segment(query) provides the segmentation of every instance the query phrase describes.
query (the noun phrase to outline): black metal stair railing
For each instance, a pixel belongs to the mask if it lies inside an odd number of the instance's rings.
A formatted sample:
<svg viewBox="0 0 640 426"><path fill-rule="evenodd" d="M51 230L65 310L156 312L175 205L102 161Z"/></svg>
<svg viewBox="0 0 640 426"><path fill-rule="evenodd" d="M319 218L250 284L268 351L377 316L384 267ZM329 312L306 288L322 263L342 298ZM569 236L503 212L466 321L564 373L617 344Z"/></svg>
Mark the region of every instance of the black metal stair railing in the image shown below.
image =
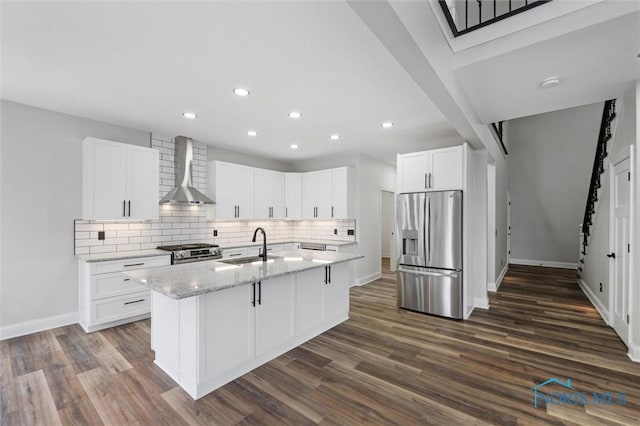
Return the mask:
<svg viewBox="0 0 640 426"><path fill-rule="evenodd" d="M454 37L459 36L531 9L549 2L552 0L438 0Z"/></svg>
<svg viewBox="0 0 640 426"><path fill-rule="evenodd" d="M605 102L601 123L596 151L591 177L586 205L582 225L582 231L583 237L582 244L583 248L581 254L586 256L586 249L591 228L593 224L592 220L596 210L596 204L598 200L598 190L601 186L601 176L605 170L605 158L608 156L607 145L612 136L612 122L616 116L615 105L615 100L609 100Z"/></svg>

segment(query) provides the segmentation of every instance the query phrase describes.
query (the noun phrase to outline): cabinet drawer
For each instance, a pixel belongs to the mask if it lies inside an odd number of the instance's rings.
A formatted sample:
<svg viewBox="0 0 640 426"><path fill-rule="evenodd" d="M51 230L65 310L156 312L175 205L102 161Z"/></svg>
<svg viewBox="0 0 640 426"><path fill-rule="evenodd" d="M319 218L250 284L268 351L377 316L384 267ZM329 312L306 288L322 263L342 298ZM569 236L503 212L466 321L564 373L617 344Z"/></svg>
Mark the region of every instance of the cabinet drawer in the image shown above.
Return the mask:
<svg viewBox="0 0 640 426"><path fill-rule="evenodd" d="M242 248L238 248L240 249L223 249L222 256L224 258L242 257L246 256L246 249Z"/></svg>
<svg viewBox="0 0 640 426"><path fill-rule="evenodd" d="M170 265L170 255L165 255L163 256L143 257L111 261L97 262L91 263L90 268L90 274L99 274L116 272L162 266Z"/></svg>
<svg viewBox="0 0 640 426"><path fill-rule="evenodd" d="M138 315L150 313L150 294L149 290L129 295L112 297L91 302L92 308L92 325L105 323L127 318Z"/></svg>
<svg viewBox="0 0 640 426"><path fill-rule="evenodd" d="M123 276L121 272L116 272L114 273L91 275L91 282L90 299L94 300L121 295L129 294L144 291L146 290L146 288Z"/></svg>
<svg viewBox="0 0 640 426"><path fill-rule="evenodd" d="M256 256L260 254L261 250L261 248L259 247L250 247L246 249L246 256Z"/></svg>

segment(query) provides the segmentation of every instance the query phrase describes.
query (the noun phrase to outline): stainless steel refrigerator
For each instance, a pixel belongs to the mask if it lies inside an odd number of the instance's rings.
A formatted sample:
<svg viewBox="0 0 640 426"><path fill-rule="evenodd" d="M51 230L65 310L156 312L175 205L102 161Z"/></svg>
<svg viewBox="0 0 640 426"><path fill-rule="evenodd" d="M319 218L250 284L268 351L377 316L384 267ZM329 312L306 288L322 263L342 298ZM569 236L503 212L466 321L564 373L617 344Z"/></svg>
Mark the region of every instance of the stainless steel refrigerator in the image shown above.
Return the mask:
<svg viewBox="0 0 640 426"><path fill-rule="evenodd" d="M397 213L398 237L397 302L399 307L415 311L459 319L463 317L462 223L463 191L442 191L438 192L412 193L399 194L397 198Z"/></svg>

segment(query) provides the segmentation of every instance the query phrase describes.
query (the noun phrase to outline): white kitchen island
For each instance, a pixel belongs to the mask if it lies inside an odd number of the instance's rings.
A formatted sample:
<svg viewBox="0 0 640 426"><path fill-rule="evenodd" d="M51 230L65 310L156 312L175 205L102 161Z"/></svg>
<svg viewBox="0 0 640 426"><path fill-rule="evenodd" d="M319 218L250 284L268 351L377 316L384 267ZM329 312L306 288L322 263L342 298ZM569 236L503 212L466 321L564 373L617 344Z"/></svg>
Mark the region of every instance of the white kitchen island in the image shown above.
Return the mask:
<svg viewBox="0 0 640 426"><path fill-rule="evenodd" d="M208 261L127 272L128 277L152 290L151 321L151 346L155 353L155 363L177 382L192 398L197 399L344 321L348 318L349 302L348 262L363 257L356 254L302 250L276 252L268 262L257 262L233 265L219 261Z"/></svg>

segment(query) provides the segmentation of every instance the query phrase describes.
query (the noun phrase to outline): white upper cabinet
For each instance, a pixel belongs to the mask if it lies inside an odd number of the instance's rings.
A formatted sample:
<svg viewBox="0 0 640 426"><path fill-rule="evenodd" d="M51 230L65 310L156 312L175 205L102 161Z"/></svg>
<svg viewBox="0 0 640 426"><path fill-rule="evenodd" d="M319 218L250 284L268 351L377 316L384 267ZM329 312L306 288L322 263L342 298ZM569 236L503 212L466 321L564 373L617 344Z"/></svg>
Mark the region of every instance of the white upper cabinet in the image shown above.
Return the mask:
<svg viewBox="0 0 640 426"><path fill-rule="evenodd" d="M397 159L397 185L399 193L410 192L452 190L463 190L463 150L461 145L455 147L405 154L398 154Z"/></svg>
<svg viewBox="0 0 640 426"><path fill-rule="evenodd" d="M285 173L285 219L294 219L292 220L302 219L302 173Z"/></svg>
<svg viewBox="0 0 640 426"><path fill-rule="evenodd" d="M345 167L302 173L286 173L211 160L209 164L208 183L208 193L216 201L215 212L215 219L224 220L243 219L247 220L280 219L352 219L355 214L355 172L353 168Z"/></svg>
<svg viewBox="0 0 640 426"><path fill-rule="evenodd" d="M334 219L349 219L354 217L355 211L355 172L353 168L348 167L332 168L332 205L330 217Z"/></svg>
<svg viewBox="0 0 640 426"><path fill-rule="evenodd" d="M89 220L106 220L129 219L141 220L158 218L159 210L159 156L158 151L154 149L94 138L86 138L83 142L83 211L82 218Z"/></svg>
<svg viewBox="0 0 640 426"><path fill-rule="evenodd" d="M303 203L303 219L331 219L332 193L332 171L330 170L323 170L303 173L303 191L302 195Z"/></svg>
<svg viewBox="0 0 640 426"><path fill-rule="evenodd" d="M285 174L281 172L255 168L254 173L254 219L285 219Z"/></svg>
<svg viewBox="0 0 640 426"><path fill-rule="evenodd" d="M208 190L212 198L216 201L215 214L216 218L221 220L232 219L254 219L254 168L246 166L216 161L210 161L208 171Z"/></svg>

